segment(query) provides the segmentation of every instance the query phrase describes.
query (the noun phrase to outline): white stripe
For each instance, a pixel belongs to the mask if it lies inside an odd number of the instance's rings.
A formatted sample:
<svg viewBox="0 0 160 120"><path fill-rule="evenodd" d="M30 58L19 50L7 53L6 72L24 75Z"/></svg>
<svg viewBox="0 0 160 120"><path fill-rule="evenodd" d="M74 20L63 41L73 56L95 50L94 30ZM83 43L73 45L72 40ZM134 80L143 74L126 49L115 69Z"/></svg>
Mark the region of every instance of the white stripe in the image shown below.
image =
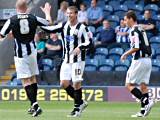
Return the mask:
<svg viewBox="0 0 160 120"><path fill-rule="evenodd" d="M37 21L44 25L49 25L49 22L47 20L36 16Z"/></svg>
<svg viewBox="0 0 160 120"><path fill-rule="evenodd" d="M64 24L60 23L58 25L50 26L42 26L41 28L45 29L46 30L52 31L62 28L62 25Z"/></svg>
<svg viewBox="0 0 160 120"><path fill-rule="evenodd" d="M11 21L10 20L9 18L7 21L8 22L6 22L1 30L0 34L4 36L6 35L6 32L9 27Z"/></svg>

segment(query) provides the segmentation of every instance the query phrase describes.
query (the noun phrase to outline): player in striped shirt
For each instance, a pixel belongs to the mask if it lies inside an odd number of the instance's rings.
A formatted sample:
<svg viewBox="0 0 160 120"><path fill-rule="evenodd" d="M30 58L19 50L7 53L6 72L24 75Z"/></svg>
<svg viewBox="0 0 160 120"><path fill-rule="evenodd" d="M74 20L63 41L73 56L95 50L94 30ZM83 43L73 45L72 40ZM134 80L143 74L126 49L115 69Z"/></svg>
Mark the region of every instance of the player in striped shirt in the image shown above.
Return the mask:
<svg viewBox="0 0 160 120"><path fill-rule="evenodd" d="M42 27L45 31L50 32L57 32L61 33L63 46L63 53L64 57L63 62L61 67L60 76L61 85L66 91L74 100L74 108L70 115L68 116L73 117L79 117L84 108L88 105L86 101L82 100L82 92L81 83L83 80L83 78L82 77L85 65L85 58L86 50L89 46L91 42L90 43L91 40L89 36L90 32L89 32L87 27L83 24L78 22L77 17L78 13L78 9L74 6L71 6L67 8L67 11L68 21L64 23L60 23L57 25L52 26ZM73 84L73 85L70 84L70 80L72 80Z"/></svg>
<svg viewBox="0 0 160 120"><path fill-rule="evenodd" d="M0 38L5 37L11 30L14 38L15 38L14 41L15 45L14 50L15 56L14 54L15 67L16 65L17 78L22 80L22 83L27 95L27 96L31 103L31 107L28 111L28 113L32 114L33 117L35 117L41 114L43 112L42 111L38 104L37 99L37 88L38 90L36 78L35 76L40 73L39 72L37 64L37 52L34 40L34 38L37 26L44 26L49 25L49 22L48 21L44 19L33 15L28 13L27 10L28 9L27 2L26 0L17 0L16 5L17 15L15 15L6 21L6 22L0 32ZM45 12L46 18L47 19L51 21L50 14L49 16L50 13ZM49 4L46 3L44 8L41 9L46 9L46 8L50 9L51 8ZM0 39L3 40L5 39Z"/></svg>
<svg viewBox="0 0 160 120"><path fill-rule="evenodd" d="M125 21L128 26L129 27L131 28L129 36L129 38L131 42L131 49L127 51L121 56L121 60L124 61L128 55L132 54L133 57L131 65L128 70L127 72L126 79L126 86L131 93L132 94L138 99L140 100L141 104L141 108L140 112L136 113L137 114L130 116L133 117L144 117L148 115L151 109L154 104L153 100L149 100L148 88L147 86L149 83L150 76L152 67L151 58L151 53L152 55L151 48L151 47L145 31L137 24L137 18L134 12L132 11L128 11L130 12L127 12L124 18ZM141 90L140 90L135 86L138 85L139 85Z"/></svg>

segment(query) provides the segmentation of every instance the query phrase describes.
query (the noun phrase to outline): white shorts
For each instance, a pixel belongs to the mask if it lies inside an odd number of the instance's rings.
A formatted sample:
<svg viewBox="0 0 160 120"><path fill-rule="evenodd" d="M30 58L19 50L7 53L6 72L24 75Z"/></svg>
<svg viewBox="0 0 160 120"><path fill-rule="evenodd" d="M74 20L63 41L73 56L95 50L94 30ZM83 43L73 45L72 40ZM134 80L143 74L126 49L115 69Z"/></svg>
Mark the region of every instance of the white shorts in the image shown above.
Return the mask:
<svg viewBox="0 0 160 120"><path fill-rule="evenodd" d="M14 58L17 75L17 78L20 79L24 78L28 78L35 75L38 75L39 73L37 62L37 53L32 53L32 54L23 58L19 58L15 56Z"/></svg>
<svg viewBox="0 0 160 120"><path fill-rule="evenodd" d="M149 82L152 66L151 59L149 58L141 58L137 60L132 60L131 66L129 68L127 72L126 79L126 84L130 83L135 84L141 85L140 84L142 83L149 84Z"/></svg>
<svg viewBox="0 0 160 120"><path fill-rule="evenodd" d="M60 76L60 80L72 80L72 82L76 82L83 81L83 78L82 78L84 70L85 64L85 62L84 61L80 61L82 62L70 63L63 62L61 67Z"/></svg>

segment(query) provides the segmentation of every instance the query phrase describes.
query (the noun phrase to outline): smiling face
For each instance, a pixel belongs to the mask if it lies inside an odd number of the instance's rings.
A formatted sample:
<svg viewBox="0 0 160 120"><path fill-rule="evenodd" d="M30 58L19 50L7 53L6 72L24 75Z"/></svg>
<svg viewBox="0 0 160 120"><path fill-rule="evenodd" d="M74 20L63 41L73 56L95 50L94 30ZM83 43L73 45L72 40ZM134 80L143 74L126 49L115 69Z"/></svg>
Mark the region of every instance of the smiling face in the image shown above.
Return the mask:
<svg viewBox="0 0 160 120"><path fill-rule="evenodd" d="M73 7L73 10L70 6L67 10L67 15L68 19L71 23L76 21L77 20L77 16L78 12L76 8L75 10Z"/></svg>

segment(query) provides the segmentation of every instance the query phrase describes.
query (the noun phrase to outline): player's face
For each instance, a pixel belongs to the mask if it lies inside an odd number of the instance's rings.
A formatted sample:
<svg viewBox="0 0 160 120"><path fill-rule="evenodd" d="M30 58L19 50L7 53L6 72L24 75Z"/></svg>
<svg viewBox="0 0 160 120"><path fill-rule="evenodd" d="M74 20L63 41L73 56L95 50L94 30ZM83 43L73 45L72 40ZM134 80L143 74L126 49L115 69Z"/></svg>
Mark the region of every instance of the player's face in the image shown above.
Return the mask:
<svg viewBox="0 0 160 120"><path fill-rule="evenodd" d="M126 17L128 16L124 16L124 23L129 27L131 27L130 20L132 20Z"/></svg>
<svg viewBox="0 0 160 120"><path fill-rule="evenodd" d="M72 22L76 20L77 18L77 12L76 14L74 10L67 9L67 16L69 21Z"/></svg>

